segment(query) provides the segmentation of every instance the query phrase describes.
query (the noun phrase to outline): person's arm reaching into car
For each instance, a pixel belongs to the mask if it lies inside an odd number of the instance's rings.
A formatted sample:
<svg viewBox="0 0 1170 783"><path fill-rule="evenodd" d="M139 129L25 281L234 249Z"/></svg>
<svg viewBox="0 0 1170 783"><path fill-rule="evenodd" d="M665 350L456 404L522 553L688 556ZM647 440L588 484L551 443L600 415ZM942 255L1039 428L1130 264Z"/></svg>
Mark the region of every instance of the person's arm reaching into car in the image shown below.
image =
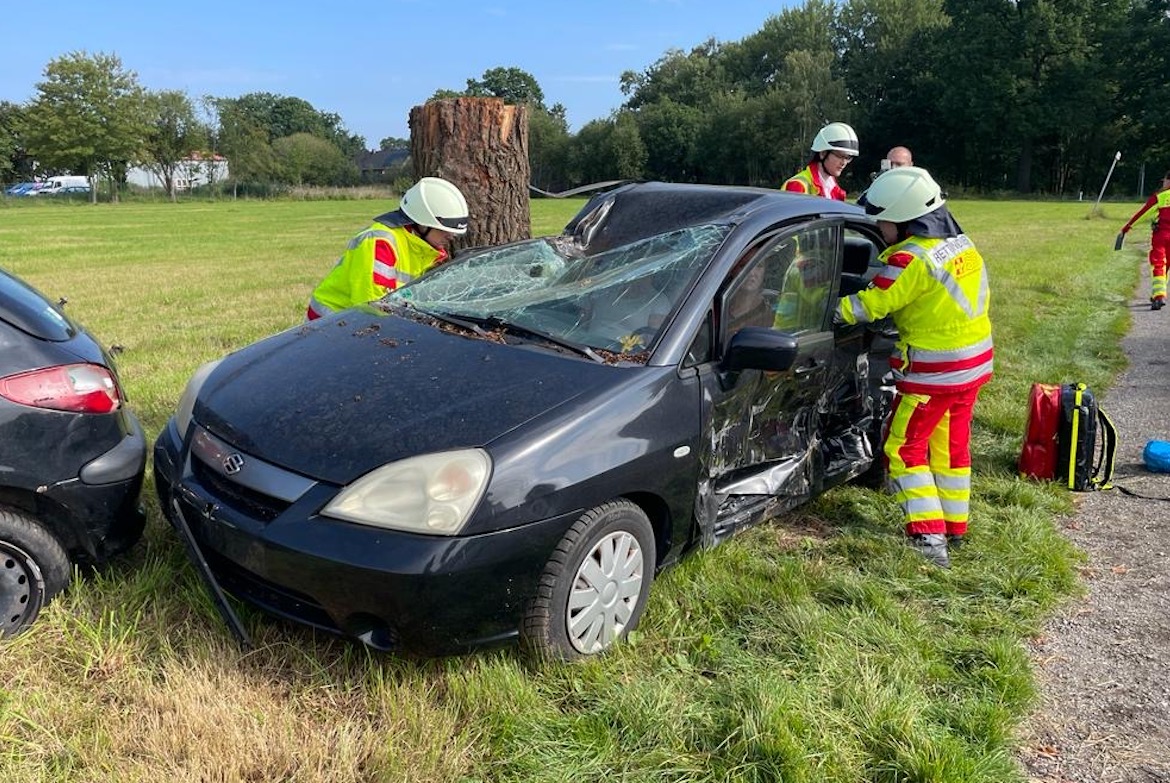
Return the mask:
<svg viewBox="0 0 1170 783"><path fill-rule="evenodd" d="M927 287L922 284L928 282L922 277L928 273L911 253L893 252L886 257L883 253L883 267L874 279L871 286L853 295L841 298L838 303L837 314L840 321L847 324L870 323L879 320L916 300Z"/></svg>

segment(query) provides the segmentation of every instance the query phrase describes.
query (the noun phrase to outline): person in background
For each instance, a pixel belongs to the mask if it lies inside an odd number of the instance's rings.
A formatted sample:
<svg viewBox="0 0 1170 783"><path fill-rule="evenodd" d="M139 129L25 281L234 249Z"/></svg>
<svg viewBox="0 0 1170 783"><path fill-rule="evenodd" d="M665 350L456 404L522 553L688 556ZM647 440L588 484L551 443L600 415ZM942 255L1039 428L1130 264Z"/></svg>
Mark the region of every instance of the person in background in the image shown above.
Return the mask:
<svg viewBox="0 0 1170 783"><path fill-rule="evenodd" d="M1151 196L1129 220L1121 230L1122 235L1126 234L1139 219L1152 208L1157 208L1157 213L1152 225L1151 243L1148 258L1151 268L1151 284L1150 309L1156 311L1165 306L1167 289L1167 260L1170 249L1170 171L1167 171L1162 180L1161 188Z"/></svg>
<svg viewBox="0 0 1170 783"><path fill-rule="evenodd" d="M786 191L801 193L844 201L847 192L839 186L838 181L845 168L859 153L858 137L850 125L840 122L834 122L826 125L817 133L811 145L813 154L807 166L784 182L781 188Z"/></svg>
<svg viewBox="0 0 1170 783"><path fill-rule="evenodd" d="M883 162L882 167L883 171L895 168L913 165L912 155L909 149L904 146L895 146L889 150L886 157Z"/></svg>
<svg viewBox="0 0 1170 783"><path fill-rule="evenodd" d="M333 312L376 300L449 259L448 246L452 238L467 233L469 213L465 197L454 184L438 177L424 177L404 193L398 208L374 218L371 225L353 237L331 271L311 294L305 319L313 320Z"/></svg>
<svg viewBox="0 0 1170 783"><path fill-rule="evenodd" d="M988 274L982 257L948 211L941 189L926 170L912 166L894 168L878 176L859 204L875 219L888 247L879 257L884 266L867 289L840 299L834 319L844 324L871 323L890 315L900 335L890 360L897 391L886 427L883 447L891 487L902 508L908 542L927 559L943 568L950 565L949 550L959 546L968 528L970 489L970 425L978 391L993 375L993 351Z"/></svg>

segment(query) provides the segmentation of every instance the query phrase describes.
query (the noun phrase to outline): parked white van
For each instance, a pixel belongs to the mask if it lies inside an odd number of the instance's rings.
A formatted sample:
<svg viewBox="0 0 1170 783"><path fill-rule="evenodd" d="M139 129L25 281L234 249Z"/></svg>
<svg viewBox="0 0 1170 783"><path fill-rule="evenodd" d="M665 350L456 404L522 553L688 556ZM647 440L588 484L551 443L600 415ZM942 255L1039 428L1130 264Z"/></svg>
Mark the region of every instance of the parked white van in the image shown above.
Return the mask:
<svg viewBox="0 0 1170 783"><path fill-rule="evenodd" d="M60 175L47 178L39 189L30 192L30 194L41 195L50 195L67 192L76 193L89 192L90 186L88 178L80 175Z"/></svg>

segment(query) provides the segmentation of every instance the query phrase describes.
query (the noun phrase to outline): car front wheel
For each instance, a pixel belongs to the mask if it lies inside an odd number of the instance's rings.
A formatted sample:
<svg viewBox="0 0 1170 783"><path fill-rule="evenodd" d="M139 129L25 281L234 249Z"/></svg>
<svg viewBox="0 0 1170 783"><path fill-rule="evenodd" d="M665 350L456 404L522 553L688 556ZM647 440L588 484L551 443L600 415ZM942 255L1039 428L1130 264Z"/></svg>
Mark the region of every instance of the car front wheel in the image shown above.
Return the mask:
<svg viewBox="0 0 1170 783"><path fill-rule="evenodd" d="M525 616L522 632L525 642L538 653L560 659L576 659L602 652L637 626L645 607L656 564L654 533L646 515L638 506L627 501L613 501L588 511L568 530L545 566L536 596Z"/></svg>
<svg viewBox="0 0 1170 783"><path fill-rule="evenodd" d="M25 629L36 619L44 605L67 586L70 575L70 565L68 555L54 536L23 514L0 508L0 637L13 635Z"/></svg>

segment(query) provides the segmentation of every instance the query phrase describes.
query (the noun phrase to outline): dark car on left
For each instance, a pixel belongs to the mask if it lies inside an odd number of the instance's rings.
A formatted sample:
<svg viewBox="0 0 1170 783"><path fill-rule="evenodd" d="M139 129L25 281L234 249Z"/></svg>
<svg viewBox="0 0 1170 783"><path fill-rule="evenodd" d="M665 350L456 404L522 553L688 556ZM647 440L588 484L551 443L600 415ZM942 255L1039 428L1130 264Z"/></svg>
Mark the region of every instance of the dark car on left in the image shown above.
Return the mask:
<svg viewBox="0 0 1170 783"><path fill-rule="evenodd" d="M85 569L100 566L139 540L146 520L139 498L145 469L146 443L141 426L126 404L126 398L111 356L92 335L63 311L63 304L53 302L18 278L0 269L0 637L16 634L32 624L48 601L68 585L75 565Z"/></svg>

